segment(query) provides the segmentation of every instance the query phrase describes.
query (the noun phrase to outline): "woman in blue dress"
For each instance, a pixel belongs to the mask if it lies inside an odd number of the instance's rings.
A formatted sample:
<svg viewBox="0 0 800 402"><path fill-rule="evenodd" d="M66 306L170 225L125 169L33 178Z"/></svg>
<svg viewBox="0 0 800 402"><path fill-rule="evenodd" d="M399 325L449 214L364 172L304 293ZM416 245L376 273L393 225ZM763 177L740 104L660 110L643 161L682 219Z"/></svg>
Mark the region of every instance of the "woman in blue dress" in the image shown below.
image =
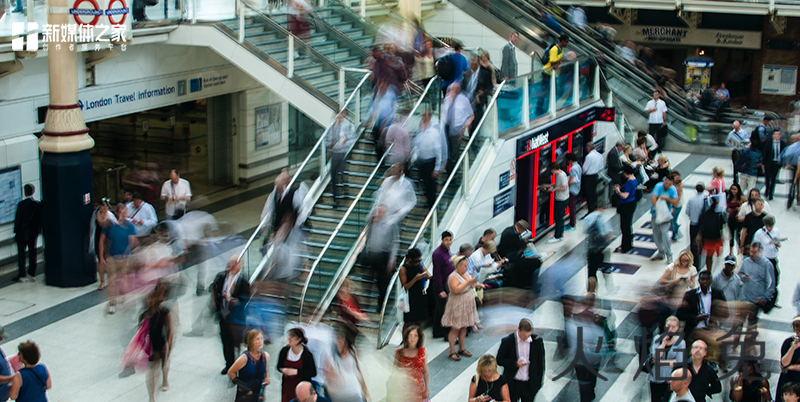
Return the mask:
<svg viewBox="0 0 800 402"><path fill-rule="evenodd" d="M46 392L52 385L49 372L45 366L39 363L40 357L40 352L38 346L33 341L27 341L22 343L18 347L19 361L25 366L15 374L9 394L9 399L19 402L47 402Z"/></svg>
<svg viewBox="0 0 800 402"><path fill-rule="evenodd" d="M247 345L247 350L241 354L228 371L228 376L237 384L236 402L258 402L262 391L262 387L270 383L269 378L268 365L269 355L262 350L264 343L263 333L259 330L255 329L250 329L245 335L245 341Z"/></svg>

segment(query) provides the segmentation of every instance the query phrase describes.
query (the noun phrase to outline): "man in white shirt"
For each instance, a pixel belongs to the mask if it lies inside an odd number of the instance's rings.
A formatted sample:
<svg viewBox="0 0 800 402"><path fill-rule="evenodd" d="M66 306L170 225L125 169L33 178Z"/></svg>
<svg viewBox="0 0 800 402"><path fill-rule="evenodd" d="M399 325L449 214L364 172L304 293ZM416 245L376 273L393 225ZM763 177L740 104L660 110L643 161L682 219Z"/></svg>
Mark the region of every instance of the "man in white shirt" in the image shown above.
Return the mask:
<svg viewBox="0 0 800 402"><path fill-rule="evenodd" d="M375 202L371 214L377 206L382 205L386 207L386 224L396 225L417 205L417 199L413 185L409 179L405 176L401 165L397 164L392 166L387 172L386 176L375 196Z"/></svg>
<svg viewBox="0 0 800 402"><path fill-rule="evenodd" d="M593 143L590 142L586 144L586 149L587 153L582 168L583 172L582 183L582 189L584 197L586 198L588 213L590 213L597 209L597 186L598 174L603 168L605 163L601 154L595 150Z"/></svg>
<svg viewBox="0 0 800 402"><path fill-rule="evenodd" d="M453 166L457 161L460 154L460 144L464 133L468 131L474 116L471 104L467 96L461 93L460 83L456 82L449 87L447 96L443 102L441 111L442 121L448 141L448 150L450 171L453 171Z"/></svg>
<svg viewBox="0 0 800 402"><path fill-rule="evenodd" d="M733 122L732 129L729 133L726 140L726 145L732 149L731 159L733 163L733 169L734 183L738 183L738 171L735 163L739 155L738 151L745 148L749 145L750 138L750 134L741 129L741 124L738 120Z"/></svg>
<svg viewBox="0 0 800 402"><path fill-rule="evenodd" d="M426 108L423 112L419 131L415 138L414 145L417 155L416 165L418 166L420 179L422 181L425 195L429 209L432 208L437 196L437 180L440 172L443 168L444 163L442 145L442 134L439 130L438 125L431 124L431 110Z"/></svg>
<svg viewBox="0 0 800 402"><path fill-rule="evenodd" d="M586 31L588 18L582 5L576 6L570 6L567 12L568 14L568 19L571 24L582 31Z"/></svg>
<svg viewBox="0 0 800 402"><path fill-rule="evenodd" d="M554 177L554 182L551 184L543 185L543 189L548 192L554 192L554 198L553 217L555 224L555 234L546 242L551 243L555 243L563 240L565 211L567 207L569 198L569 181L567 175L561 168L559 162L550 162L548 168Z"/></svg>
<svg viewBox="0 0 800 402"><path fill-rule="evenodd" d="M134 225L137 238L148 235L157 224L158 221L155 209L152 205L143 200L142 194L135 192L133 194L133 201L127 204L127 218Z"/></svg>
<svg viewBox="0 0 800 402"><path fill-rule="evenodd" d="M503 377L508 385L510 396L512 402L532 402L542 386L545 368L545 353L543 339L539 336L533 333L533 327L531 321L523 318L518 325L518 330L502 339L497 354L497 364L504 368Z"/></svg>
<svg viewBox="0 0 800 402"><path fill-rule="evenodd" d="M649 133L654 136L659 147L659 151L663 151L667 134L666 125L667 104L660 98L660 94L658 91L654 91L652 100L648 101L645 108L645 113L649 114L648 120L649 128Z"/></svg>
<svg viewBox="0 0 800 402"><path fill-rule="evenodd" d="M780 272L778 266L778 252L781 244L778 240L780 237L780 233L778 229L774 227L776 220L774 215L766 215L763 220L764 226L755 232L752 242L755 243L761 243L763 248L762 255L771 262L774 269L774 276L777 287Z"/></svg>
<svg viewBox="0 0 800 402"><path fill-rule="evenodd" d="M163 184L161 191L161 198L166 201L165 206L166 220L173 220L178 219L186 213L186 204L190 201L192 194L190 184L187 180L180 178L178 171L174 169L170 171L170 179Z"/></svg>

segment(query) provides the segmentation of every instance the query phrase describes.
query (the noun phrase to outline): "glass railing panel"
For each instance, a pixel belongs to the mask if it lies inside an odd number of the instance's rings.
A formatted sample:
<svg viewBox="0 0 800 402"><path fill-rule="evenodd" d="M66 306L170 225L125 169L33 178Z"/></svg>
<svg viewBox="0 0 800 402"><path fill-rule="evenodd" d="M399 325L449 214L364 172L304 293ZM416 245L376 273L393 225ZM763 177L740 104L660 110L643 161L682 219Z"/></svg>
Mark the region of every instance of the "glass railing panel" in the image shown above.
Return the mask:
<svg viewBox="0 0 800 402"><path fill-rule="evenodd" d="M531 120L541 117L548 113L550 109L550 79L552 72L539 71L532 74L528 83L529 91L529 115Z"/></svg>
<svg viewBox="0 0 800 402"><path fill-rule="evenodd" d="M521 125L523 122L523 110L525 87L527 84L528 76L521 77L510 79L503 87L497 98L497 108L498 128L499 132Z"/></svg>
<svg viewBox="0 0 800 402"><path fill-rule="evenodd" d="M594 60L582 60L580 63L580 100L584 100L594 96L594 89L595 69L598 68Z"/></svg>

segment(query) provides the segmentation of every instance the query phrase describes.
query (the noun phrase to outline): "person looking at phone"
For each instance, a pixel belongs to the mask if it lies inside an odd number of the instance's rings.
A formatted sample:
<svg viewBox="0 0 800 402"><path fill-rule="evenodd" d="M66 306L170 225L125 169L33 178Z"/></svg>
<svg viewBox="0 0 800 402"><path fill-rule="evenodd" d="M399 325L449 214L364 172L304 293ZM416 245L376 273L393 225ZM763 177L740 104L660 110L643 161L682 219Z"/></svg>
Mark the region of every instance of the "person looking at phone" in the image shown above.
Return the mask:
<svg viewBox="0 0 800 402"><path fill-rule="evenodd" d="M794 334L785 340L782 345L780 363L781 372L777 386L776 401L784 401L783 394L780 390L787 384L792 383L800 383L800 315L792 320L792 329Z"/></svg>
<svg viewBox="0 0 800 402"><path fill-rule="evenodd" d="M469 396L468 402L511 402L507 380L499 374L497 370L497 362L494 356L486 354L479 359L477 367L477 375L475 375L470 383Z"/></svg>
<svg viewBox="0 0 800 402"><path fill-rule="evenodd" d="M669 379L674 369L686 363L686 358L685 354L686 350L685 342L679 334L679 320L676 316L671 316L666 319L664 330L654 341L651 347L650 359L651 369L648 378L650 388L651 402L661 402L669 391ZM657 365L655 358L660 353L660 358Z"/></svg>

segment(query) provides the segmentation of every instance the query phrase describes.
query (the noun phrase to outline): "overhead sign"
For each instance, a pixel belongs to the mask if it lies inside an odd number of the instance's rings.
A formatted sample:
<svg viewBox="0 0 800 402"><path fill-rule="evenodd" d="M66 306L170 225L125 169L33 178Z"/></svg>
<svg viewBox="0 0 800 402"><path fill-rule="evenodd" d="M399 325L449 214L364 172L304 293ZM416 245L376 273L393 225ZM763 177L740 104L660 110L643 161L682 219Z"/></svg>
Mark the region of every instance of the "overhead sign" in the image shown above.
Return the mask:
<svg viewBox="0 0 800 402"><path fill-rule="evenodd" d="M613 28L617 30L617 37L629 39L636 43L647 43L718 47L749 49L761 49L761 32L755 31L740 31L675 27L653 26L634 26L614 25Z"/></svg>
<svg viewBox="0 0 800 402"><path fill-rule="evenodd" d="M91 37L101 42L110 40L117 41L123 41L132 39L132 21L131 8L132 0L73 0L68 11L71 16L70 24L73 28L65 29L62 35L67 35L71 32L76 42L81 42L80 37L89 36L83 32L92 29ZM117 31L116 36L112 39L112 31ZM120 39L120 30L125 37ZM58 42L58 40L48 40L48 42Z"/></svg>
<svg viewBox="0 0 800 402"><path fill-rule="evenodd" d="M797 84L797 66L763 65L762 69L761 88L761 93L777 95L795 95Z"/></svg>

